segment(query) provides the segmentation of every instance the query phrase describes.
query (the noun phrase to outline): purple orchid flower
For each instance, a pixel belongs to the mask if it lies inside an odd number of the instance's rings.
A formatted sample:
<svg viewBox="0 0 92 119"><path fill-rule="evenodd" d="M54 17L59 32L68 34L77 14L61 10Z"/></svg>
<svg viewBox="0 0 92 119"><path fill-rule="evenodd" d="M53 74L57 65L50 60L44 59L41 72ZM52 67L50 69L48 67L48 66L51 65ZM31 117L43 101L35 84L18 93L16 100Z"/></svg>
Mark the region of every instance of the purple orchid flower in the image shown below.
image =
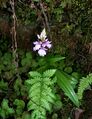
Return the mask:
<svg viewBox="0 0 92 119"><path fill-rule="evenodd" d="M51 40L50 42L47 38L45 29L44 28L40 35L37 35L37 36L39 40L40 41L36 41L32 43L36 46L33 47L33 51L38 51L38 54L41 56L45 56L46 54L47 49L50 49L52 47Z"/></svg>

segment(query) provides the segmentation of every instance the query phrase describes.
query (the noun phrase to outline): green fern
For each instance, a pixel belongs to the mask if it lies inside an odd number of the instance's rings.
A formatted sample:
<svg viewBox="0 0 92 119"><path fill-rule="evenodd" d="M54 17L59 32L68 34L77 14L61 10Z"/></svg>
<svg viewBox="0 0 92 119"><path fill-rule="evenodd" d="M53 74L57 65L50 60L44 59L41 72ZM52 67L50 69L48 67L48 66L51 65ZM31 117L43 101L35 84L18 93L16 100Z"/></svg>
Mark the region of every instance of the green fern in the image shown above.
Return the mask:
<svg viewBox="0 0 92 119"><path fill-rule="evenodd" d="M82 99L84 90L86 90L90 85L91 83L92 85L92 74L91 72L88 76L87 74L87 77L83 77L80 82L79 84L78 93L78 98L81 100Z"/></svg>
<svg viewBox="0 0 92 119"><path fill-rule="evenodd" d="M53 104L55 99L55 96L52 90L52 86L54 81L52 80L51 79L51 78L55 73L56 70L54 69L50 69L52 70L48 70L44 72L41 74L35 71L33 71L29 72L30 77L27 81L26 79L26 84L28 84L29 90L28 94L29 94L28 110L28 111L32 110L33 112L32 111L31 119L46 119L46 111L51 111L51 104Z"/></svg>

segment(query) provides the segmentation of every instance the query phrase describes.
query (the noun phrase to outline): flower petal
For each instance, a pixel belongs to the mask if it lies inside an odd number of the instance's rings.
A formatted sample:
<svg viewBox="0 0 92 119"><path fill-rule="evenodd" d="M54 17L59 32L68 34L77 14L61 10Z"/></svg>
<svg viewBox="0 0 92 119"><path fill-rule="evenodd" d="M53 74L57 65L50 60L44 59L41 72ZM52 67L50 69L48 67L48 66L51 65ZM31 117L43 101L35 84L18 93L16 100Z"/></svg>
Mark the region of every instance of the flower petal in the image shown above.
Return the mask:
<svg viewBox="0 0 92 119"><path fill-rule="evenodd" d="M41 47L40 43L39 45L38 43L37 46L36 44L34 48L33 46L33 51L39 50Z"/></svg>
<svg viewBox="0 0 92 119"><path fill-rule="evenodd" d="M38 39L41 39L40 35L37 35Z"/></svg>
<svg viewBox="0 0 92 119"><path fill-rule="evenodd" d="M47 41L49 40L47 39L42 43L42 47L43 47L46 48L44 47L51 48L52 46L51 41Z"/></svg>
<svg viewBox="0 0 92 119"><path fill-rule="evenodd" d="M47 44L47 47L50 48L52 47L52 44Z"/></svg>
<svg viewBox="0 0 92 119"><path fill-rule="evenodd" d="M38 43L40 42L36 41L32 43L35 45L40 44Z"/></svg>
<svg viewBox="0 0 92 119"><path fill-rule="evenodd" d="M46 53L45 49L40 48L42 49L38 50L38 54L41 56L45 56L46 54Z"/></svg>
<svg viewBox="0 0 92 119"><path fill-rule="evenodd" d="M40 35L37 35L38 39L42 40L43 42L45 40L47 36L46 37L46 32L45 28L44 28L41 33Z"/></svg>
<svg viewBox="0 0 92 119"><path fill-rule="evenodd" d="M45 39L47 36L46 37L46 32L45 28L44 28L40 35L41 39Z"/></svg>

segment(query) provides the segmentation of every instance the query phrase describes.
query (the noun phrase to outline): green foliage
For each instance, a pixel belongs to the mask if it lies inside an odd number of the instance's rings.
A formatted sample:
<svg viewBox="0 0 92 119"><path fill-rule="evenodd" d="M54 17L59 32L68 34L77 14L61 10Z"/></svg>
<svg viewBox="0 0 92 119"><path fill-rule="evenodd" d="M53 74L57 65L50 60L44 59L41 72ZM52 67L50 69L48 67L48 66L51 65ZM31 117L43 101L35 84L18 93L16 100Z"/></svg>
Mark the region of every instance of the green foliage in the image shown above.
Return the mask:
<svg viewBox="0 0 92 119"><path fill-rule="evenodd" d="M51 104L53 104L55 99L55 96L52 90L53 79L52 81L51 77L55 74L56 70L54 69L50 69L52 70L48 70L44 72L41 74L35 71L33 71L29 72L30 77L28 78L30 79L26 80L26 86L27 84L29 89L28 93L29 99L28 106L28 110L33 110L32 115L32 119L46 119L46 111L51 111Z"/></svg>
<svg viewBox="0 0 92 119"><path fill-rule="evenodd" d="M61 5L63 4L60 4L60 6L54 9L53 12L55 15L55 17L59 23L62 19L63 9Z"/></svg>
<svg viewBox="0 0 92 119"><path fill-rule="evenodd" d="M39 2L39 0L32 0L35 2Z"/></svg>
<svg viewBox="0 0 92 119"><path fill-rule="evenodd" d="M20 95L20 92L22 84L22 80L20 79L16 79L15 83L14 84L14 89L17 95Z"/></svg>
<svg viewBox="0 0 92 119"><path fill-rule="evenodd" d="M1 58L0 63L0 73L2 76L2 78L7 78L7 80L10 80L16 72L15 71L15 67L13 63L12 64L13 59L12 58L12 54L9 52L5 53L4 52L3 56L1 56L0 60ZM3 72L3 73L2 74L2 72Z"/></svg>
<svg viewBox="0 0 92 119"><path fill-rule="evenodd" d="M34 65L32 56L31 52L26 52L25 54L22 50L22 53L20 50L19 54L20 52L20 63L19 72L20 74L24 73L28 71L30 67L35 67L32 65Z"/></svg>
<svg viewBox="0 0 92 119"><path fill-rule="evenodd" d="M36 10L31 8L32 7L26 4L28 2L24 3L26 2L19 2L19 0L17 4L19 4L15 7L17 8L16 11L17 16L20 21L21 22L26 25L32 24L30 25L34 26L33 25L35 26L36 18ZM34 23L34 21L35 21L35 22Z"/></svg>
<svg viewBox="0 0 92 119"><path fill-rule="evenodd" d="M22 118L20 119L31 119L31 117L30 113L26 112L25 111L22 115Z"/></svg>
<svg viewBox="0 0 92 119"><path fill-rule="evenodd" d="M26 97L26 87L22 84L22 80L23 79L19 78L15 80L14 85L14 91L15 91L17 96L21 95L24 96L25 95Z"/></svg>
<svg viewBox="0 0 92 119"><path fill-rule="evenodd" d="M52 119L58 119L58 117L57 113L55 113L52 115Z"/></svg>
<svg viewBox="0 0 92 119"><path fill-rule="evenodd" d="M8 88L8 83L6 82L3 81L5 80L1 80L0 83L0 90L7 90Z"/></svg>
<svg viewBox="0 0 92 119"><path fill-rule="evenodd" d="M59 95L56 95L56 100L54 106L53 104L53 108L55 111L59 111L61 108L62 110L63 104L61 101L61 98L63 98Z"/></svg>
<svg viewBox="0 0 92 119"><path fill-rule="evenodd" d="M16 107L16 113L18 116L22 114L23 112L23 110L25 106L25 102L23 100L15 99L14 103L13 103Z"/></svg>
<svg viewBox="0 0 92 119"><path fill-rule="evenodd" d="M72 68L70 67L65 67L64 71L67 73L72 73Z"/></svg>
<svg viewBox="0 0 92 119"><path fill-rule="evenodd" d="M57 83L59 86L70 99L78 108L79 106L79 101L77 96L69 80L70 79L72 78L62 72L58 71L56 73L57 79Z"/></svg>
<svg viewBox="0 0 92 119"><path fill-rule="evenodd" d="M43 73L43 77L47 77L50 78L55 74L56 70L50 69L52 70L48 70Z"/></svg>
<svg viewBox="0 0 92 119"><path fill-rule="evenodd" d="M3 99L2 104L1 102L0 112L0 116L4 119L8 117L9 116L14 114L14 109L10 107L9 108L8 102L10 102L6 99Z"/></svg>
<svg viewBox="0 0 92 119"><path fill-rule="evenodd" d="M57 70L58 66L58 63L65 59L65 57L57 55L55 56L51 55L53 56L47 56L43 58L40 58L38 61L38 66L39 66L37 70L40 71L45 71L47 69L52 68L56 68ZM39 69L39 67L40 67L40 68Z"/></svg>
<svg viewBox="0 0 92 119"><path fill-rule="evenodd" d="M54 66L54 64L66 58L62 56L56 56L58 55L54 56L47 56L43 58L40 58L38 62L39 65L42 66L47 64L49 66Z"/></svg>
<svg viewBox="0 0 92 119"><path fill-rule="evenodd" d="M28 65L30 66L32 58L32 54L29 52L26 53L24 58L22 58L21 63L22 66L27 66L25 65L29 66Z"/></svg>
<svg viewBox="0 0 92 119"><path fill-rule="evenodd" d="M80 81L78 88L78 98L81 100L83 96L83 92L88 88L89 88L89 87L92 83L92 74L91 72L88 76L87 74L87 77L82 77L82 79Z"/></svg>

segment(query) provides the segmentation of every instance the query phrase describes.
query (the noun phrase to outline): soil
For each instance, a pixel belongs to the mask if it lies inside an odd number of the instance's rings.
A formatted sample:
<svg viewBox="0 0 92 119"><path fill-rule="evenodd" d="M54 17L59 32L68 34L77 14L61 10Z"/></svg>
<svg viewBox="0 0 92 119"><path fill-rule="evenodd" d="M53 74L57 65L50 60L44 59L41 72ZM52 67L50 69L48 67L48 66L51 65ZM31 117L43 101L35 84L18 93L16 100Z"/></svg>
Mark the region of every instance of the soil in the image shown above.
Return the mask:
<svg viewBox="0 0 92 119"><path fill-rule="evenodd" d="M83 101L84 101L83 108L85 111L83 114L83 119L92 119L92 90L87 90L86 92L85 90Z"/></svg>

